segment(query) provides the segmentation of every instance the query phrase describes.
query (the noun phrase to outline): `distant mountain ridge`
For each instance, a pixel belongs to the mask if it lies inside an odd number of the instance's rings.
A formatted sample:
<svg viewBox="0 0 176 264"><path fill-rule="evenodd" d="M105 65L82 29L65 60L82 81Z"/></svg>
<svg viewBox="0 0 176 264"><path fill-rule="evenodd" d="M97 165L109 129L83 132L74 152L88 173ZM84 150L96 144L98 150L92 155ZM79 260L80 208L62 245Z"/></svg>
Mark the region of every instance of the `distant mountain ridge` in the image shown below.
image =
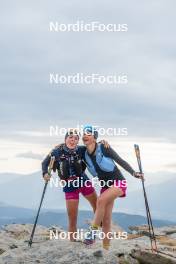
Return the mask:
<svg viewBox="0 0 176 264"><path fill-rule="evenodd" d="M150 185L146 187L146 190L150 208L151 210L152 215L156 218L163 219L167 219L171 221L176 221L176 210L175 212L176 197L175 193L176 179L173 179L157 185ZM142 190L142 186L141 185L141 189L137 191L129 192L128 195L128 199L124 199L123 202L119 201L119 210L124 212L124 208L127 208L129 213L133 214L137 212L141 215L145 215L145 208L143 194Z"/></svg>
<svg viewBox="0 0 176 264"><path fill-rule="evenodd" d="M0 184L0 201L4 203L11 204L16 207L33 208L37 208L40 200L44 184L44 182L40 173L41 172L36 172L29 175L25 175L18 177L11 181L6 183ZM176 205L176 197L175 193L176 179L172 177L172 179L161 183L156 185L156 184L146 186L147 193L152 215L154 218L161 219L168 219L171 221L176 221L176 214L174 208L175 203ZM127 197L122 199L120 198L115 201L114 206L114 211L119 211L135 215L137 214L145 216L145 209L141 183L139 181L135 181L137 190L135 191L130 191L130 181L136 180L131 178L128 182L128 186ZM48 186L43 205L43 208L56 209L61 209L66 210L64 194L61 187L55 188L57 187L51 188ZM92 210L89 204L80 194L80 203L79 208L82 210Z"/></svg>
<svg viewBox="0 0 176 264"><path fill-rule="evenodd" d="M10 206L4 207L0 207L1 214L0 217L0 226L13 223L25 224L28 223L33 223L36 215L36 210L29 209L25 208L21 208ZM58 225L67 230L68 219L67 214L65 210L50 210L42 209L40 214L38 223L45 226ZM123 228L123 229L128 230L128 226L135 225L139 225L146 224L147 222L145 217L140 215L133 215L122 213L113 212L112 219L113 217L113 224L117 224ZM78 228L87 228L87 220L91 220L93 217L93 211L88 211L80 210L78 217ZM176 224L176 223L170 221L162 220L158 220L154 219L153 222L156 227L172 225Z"/></svg>

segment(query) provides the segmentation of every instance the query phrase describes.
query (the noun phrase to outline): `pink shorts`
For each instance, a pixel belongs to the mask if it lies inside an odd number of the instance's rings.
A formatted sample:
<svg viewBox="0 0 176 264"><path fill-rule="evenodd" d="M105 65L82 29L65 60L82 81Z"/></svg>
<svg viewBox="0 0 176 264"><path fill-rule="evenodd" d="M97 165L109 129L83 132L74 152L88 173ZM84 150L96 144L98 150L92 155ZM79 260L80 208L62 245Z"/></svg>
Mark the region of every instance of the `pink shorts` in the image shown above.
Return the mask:
<svg viewBox="0 0 176 264"><path fill-rule="evenodd" d="M122 197L126 197L127 184L126 180L115 180L113 184L111 185L114 186L117 188L119 188L123 191L123 195L119 196ZM102 189L101 187L100 194L101 194L108 189L104 187Z"/></svg>
<svg viewBox="0 0 176 264"><path fill-rule="evenodd" d="M70 192L65 192L65 196L66 200L74 199L75 200L79 200L79 193L80 193L84 196L86 196L92 194L94 191L95 193L95 190L91 183L89 183L89 186L84 186L80 188L75 190L76 191Z"/></svg>

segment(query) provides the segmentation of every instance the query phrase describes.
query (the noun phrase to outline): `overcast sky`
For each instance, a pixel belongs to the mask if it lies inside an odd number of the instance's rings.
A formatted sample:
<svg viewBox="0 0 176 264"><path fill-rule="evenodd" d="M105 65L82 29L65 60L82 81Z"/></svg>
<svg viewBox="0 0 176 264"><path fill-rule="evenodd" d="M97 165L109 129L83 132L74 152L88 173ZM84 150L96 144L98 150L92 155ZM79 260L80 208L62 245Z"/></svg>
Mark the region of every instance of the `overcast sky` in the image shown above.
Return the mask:
<svg viewBox="0 0 176 264"><path fill-rule="evenodd" d="M1 3L0 15L1 25L1 47L0 51L1 63L0 87L1 91L0 106L1 127L0 132L1 137L0 172L10 171L27 173L40 169L40 163L42 158L53 145L62 139L49 136L49 126L74 127L78 124L90 123L103 127L128 128L128 137L120 137L106 138L124 157L134 164L133 149L133 143L140 143L143 150L144 160L147 171L176 171L175 157L176 145L176 120L175 116L176 104L176 94L175 90L176 78L175 72L176 66L175 1L167 0L131 1L127 0L87 1L76 0L70 1L28 1L8 0ZM106 75L111 74L128 74L128 85L49 85L49 76L52 72L64 74L73 74L79 72L86 74L97 73ZM49 21L57 21L61 23L76 23L79 19L85 22L98 21L102 23L128 24L128 32L49 32Z"/></svg>

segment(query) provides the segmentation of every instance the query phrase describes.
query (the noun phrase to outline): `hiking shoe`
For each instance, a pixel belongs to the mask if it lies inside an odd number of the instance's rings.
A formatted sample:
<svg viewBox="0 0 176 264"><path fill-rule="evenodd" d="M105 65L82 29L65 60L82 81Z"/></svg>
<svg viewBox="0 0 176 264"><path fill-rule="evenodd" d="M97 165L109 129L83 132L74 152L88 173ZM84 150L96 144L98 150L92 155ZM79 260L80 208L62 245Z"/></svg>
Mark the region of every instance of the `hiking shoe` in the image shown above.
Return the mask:
<svg viewBox="0 0 176 264"><path fill-rule="evenodd" d="M85 235L85 239L84 239L83 243L87 245L90 245L95 243L96 236L98 229L95 229L90 226L88 230Z"/></svg>

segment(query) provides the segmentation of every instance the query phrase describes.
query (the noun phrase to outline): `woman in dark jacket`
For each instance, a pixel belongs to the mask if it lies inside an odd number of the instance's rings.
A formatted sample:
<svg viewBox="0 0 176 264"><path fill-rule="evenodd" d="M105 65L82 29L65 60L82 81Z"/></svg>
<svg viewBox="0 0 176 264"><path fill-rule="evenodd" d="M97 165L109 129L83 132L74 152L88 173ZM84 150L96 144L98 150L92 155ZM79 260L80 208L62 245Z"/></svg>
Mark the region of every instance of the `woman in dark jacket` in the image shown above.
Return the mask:
<svg viewBox="0 0 176 264"><path fill-rule="evenodd" d="M63 188L65 195L67 211L69 222L69 226L68 230L70 235L70 240L75 242L74 232L78 231L77 230L77 220L79 200L79 193L81 193L89 202L95 213L97 196L95 190L90 182L88 186L84 183L89 179L84 172L85 168L82 162L83 158L86 148L83 146L78 146L79 138L79 134L76 130L72 129L67 132L65 138L65 143L59 145L52 150L50 154L46 157L42 163L42 167L43 175L45 181L49 181L50 177L48 174L48 168L50 160L53 155L55 157L54 170L57 170L59 178L66 184Z"/></svg>

